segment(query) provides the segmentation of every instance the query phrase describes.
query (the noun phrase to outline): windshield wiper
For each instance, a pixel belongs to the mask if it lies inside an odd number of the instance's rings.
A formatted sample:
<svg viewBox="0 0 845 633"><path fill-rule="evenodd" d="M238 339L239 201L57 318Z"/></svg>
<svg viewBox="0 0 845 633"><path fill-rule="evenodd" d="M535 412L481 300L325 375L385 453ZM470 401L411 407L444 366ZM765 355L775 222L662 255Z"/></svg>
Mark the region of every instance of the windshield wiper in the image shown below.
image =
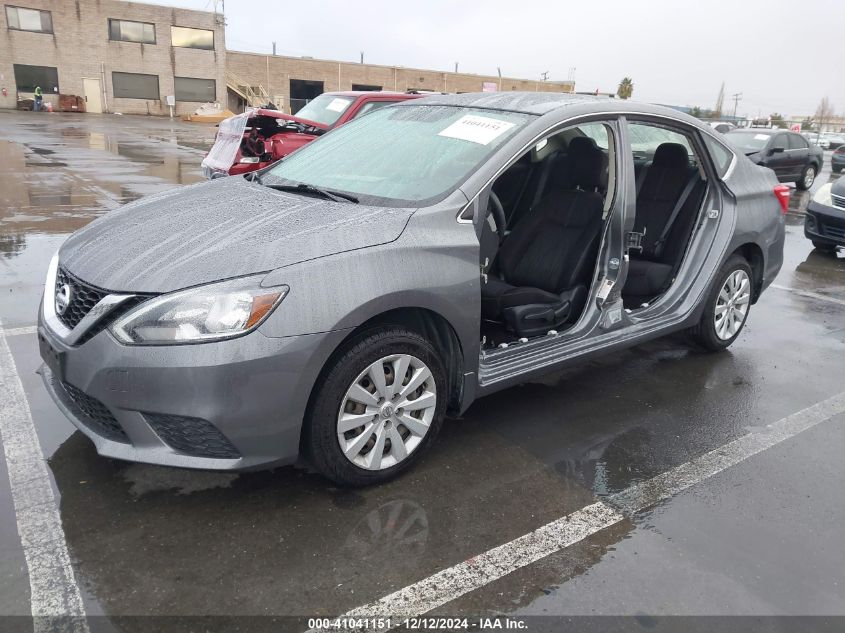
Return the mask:
<svg viewBox="0 0 845 633"><path fill-rule="evenodd" d="M299 192L319 195L327 199L338 202L342 201L346 201L354 203L359 203L359 199L352 195L340 192L324 189L305 183L299 183L295 185L277 184L266 184L265 186L282 191L286 191Z"/></svg>

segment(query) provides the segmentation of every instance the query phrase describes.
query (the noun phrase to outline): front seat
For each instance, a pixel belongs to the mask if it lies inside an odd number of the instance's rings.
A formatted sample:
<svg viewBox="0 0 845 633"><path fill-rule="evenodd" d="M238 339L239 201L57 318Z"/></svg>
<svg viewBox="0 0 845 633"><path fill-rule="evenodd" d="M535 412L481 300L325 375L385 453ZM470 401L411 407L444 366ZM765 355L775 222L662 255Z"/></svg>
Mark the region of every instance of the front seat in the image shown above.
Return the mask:
<svg viewBox="0 0 845 633"><path fill-rule="evenodd" d="M541 335L578 317L587 298L587 288L592 277L602 225L603 196L597 191L602 184L603 168L603 155L593 139L579 137L570 142L567 158L553 177L553 190L537 204L533 210L515 226L500 247L495 264L497 275L491 275L482 287L482 317L488 320L502 322L510 330L524 337Z"/></svg>
<svg viewBox="0 0 845 633"><path fill-rule="evenodd" d="M663 143L656 148L652 164L648 167L637 199L634 232L645 233L642 242L642 251L638 254L632 254L629 264L628 273L622 295L627 305L639 306L663 292L669 284L694 221L704 185L695 168L691 168L687 149L679 143Z"/></svg>

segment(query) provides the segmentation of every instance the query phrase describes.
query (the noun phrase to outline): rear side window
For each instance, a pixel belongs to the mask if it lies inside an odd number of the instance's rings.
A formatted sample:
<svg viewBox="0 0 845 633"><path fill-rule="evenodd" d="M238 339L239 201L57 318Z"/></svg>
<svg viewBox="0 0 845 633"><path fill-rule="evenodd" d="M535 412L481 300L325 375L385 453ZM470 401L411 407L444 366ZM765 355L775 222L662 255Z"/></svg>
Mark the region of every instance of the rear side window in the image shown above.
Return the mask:
<svg viewBox="0 0 845 633"><path fill-rule="evenodd" d="M712 159L719 177L723 178L727 172L733 159L733 154L719 142L705 134L703 136L705 145Z"/></svg>
<svg viewBox="0 0 845 633"><path fill-rule="evenodd" d="M788 134L789 144L789 149L808 149L808 144L804 138L797 134Z"/></svg>
<svg viewBox="0 0 845 633"><path fill-rule="evenodd" d="M651 124L630 122L628 128L630 143L635 160L651 160L659 146L666 143L680 144L685 148L692 163L695 159L688 138L684 135L666 128Z"/></svg>
<svg viewBox="0 0 845 633"><path fill-rule="evenodd" d="M789 146L786 134L777 134L771 144L771 148L777 148L788 149Z"/></svg>

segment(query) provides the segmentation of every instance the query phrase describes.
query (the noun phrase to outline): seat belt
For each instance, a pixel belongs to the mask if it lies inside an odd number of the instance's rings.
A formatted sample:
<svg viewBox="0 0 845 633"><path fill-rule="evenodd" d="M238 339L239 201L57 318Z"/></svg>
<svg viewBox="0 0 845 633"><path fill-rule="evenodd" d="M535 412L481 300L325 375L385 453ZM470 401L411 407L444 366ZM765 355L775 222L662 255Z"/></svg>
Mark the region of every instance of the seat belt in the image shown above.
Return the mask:
<svg viewBox="0 0 845 633"><path fill-rule="evenodd" d="M649 168L649 165L643 165L640 172L639 176L636 181L636 196L638 199L642 188L647 172Z"/></svg>
<svg viewBox="0 0 845 633"><path fill-rule="evenodd" d="M660 236L654 245L654 249L655 257L659 257L662 254L663 246L671 230L673 225L677 218L687 199L698 181L698 174L696 171L686 185L675 205L665 226Z"/></svg>

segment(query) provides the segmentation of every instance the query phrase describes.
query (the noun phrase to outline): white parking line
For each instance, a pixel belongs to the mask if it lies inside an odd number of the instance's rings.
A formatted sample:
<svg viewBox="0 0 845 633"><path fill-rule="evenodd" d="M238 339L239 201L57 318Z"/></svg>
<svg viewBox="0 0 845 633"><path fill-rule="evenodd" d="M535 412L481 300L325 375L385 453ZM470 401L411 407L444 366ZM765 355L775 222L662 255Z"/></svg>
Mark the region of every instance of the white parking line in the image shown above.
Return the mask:
<svg viewBox="0 0 845 633"><path fill-rule="evenodd" d="M80 591L75 579L58 510L45 460L37 436L26 396L5 336L0 323L0 438L4 450L18 530L29 574L31 611L36 631L61 629L85 633L89 630ZM57 616L71 616L73 620L63 620L59 627L48 618Z"/></svg>
<svg viewBox="0 0 845 633"><path fill-rule="evenodd" d="M626 515L636 514L814 426L845 412L845 391L730 442L653 478L640 483L543 526L534 531L435 574L386 596L374 602L354 609L341 617L394 617L394 626L399 626L402 618L420 616L543 558L557 552L625 519Z"/></svg>
<svg viewBox="0 0 845 633"><path fill-rule="evenodd" d="M25 326L10 328L4 328L0 325L0 336L4 336L7 337L12 336L33 334L37 332L37 326Z"/></svg>
<svg viewBox="0 0 845 633"><path fill-rule="evenodd" d="M821 293L793 288L777 284L772 284L771 287L777 289L786 291L806 297L830 302L845 306L845 300L840 299L826 295Z"/></svg>

